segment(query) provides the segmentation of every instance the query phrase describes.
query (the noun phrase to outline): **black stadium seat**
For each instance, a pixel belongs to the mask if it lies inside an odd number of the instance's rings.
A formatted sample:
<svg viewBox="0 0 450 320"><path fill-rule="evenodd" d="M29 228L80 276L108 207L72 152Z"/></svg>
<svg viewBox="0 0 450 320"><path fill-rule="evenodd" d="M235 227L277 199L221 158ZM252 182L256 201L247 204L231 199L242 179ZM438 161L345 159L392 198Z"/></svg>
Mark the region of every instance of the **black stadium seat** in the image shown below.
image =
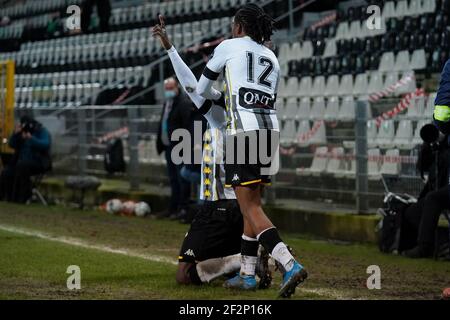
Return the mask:
<svg viewBox="0 0 450 320"><path fill-rule="evenodd" d="M410 36L406 31L403 31L398 34L397 34L395 38L395 42L394 51L397 52L402 51L408 49Z"/></svg>
<svg viewBox="0 0 450 320"><path fill-rule="evenodd" d="M337 74L340 66L338 63L338 58L334 57L332 57L327 59L327 67L326 71L327 75L330 75Z"/></svg>
<svg viewBox="0 0 450 320"><path fill-rule="evenodd" d="M394 33L390 32L387 32L381 39L381 51L385 52L393 49L395 45L395 37Z"/></svg>
<svg viewBox="0 0 450 320"><path fill-rule="evenodd" d="M446 49L450 48L450 34L449 30L445 30L442 34L440 43L440 47Z"/></svg>
<svg viewBox="0 0 450 320"><path fill-rule="evenodd" d="M336 27L337 27L335 22L328 25L328 37L333 38L336 36Z"/></svg>
<svg viewBox="0 0 450 320"><path fill-rule="evenodd" d="M432 28L434 24L434 15L432 14L425 14L420 17L420 21L419 26L420 31L425 32L423 31L427 32L430 28Z"/></svg>
<svg viewBox="0 0 450 320"><path fill-rule="evenodd" d="M313 51L314 56L321 56L323 54L325 47L325 41L323 40L317 40L313 42L313 47L314 47Z"/></svg>
<svg viewBox="0 0 450 320"><path fill-rule="evenodd" d="M363 51L364 51L364 43L362 40L362 39L357 38L353 38L351 41L351 52L355 54L357 54Z"/></svg>
<svg viewBox="0 0 450 320"><path fill-rule="evenodd" d="M380 56L379 54L375 54L370 56L370 60L369 69L375 71L373 70L378 70L380 62Z"/></svg>

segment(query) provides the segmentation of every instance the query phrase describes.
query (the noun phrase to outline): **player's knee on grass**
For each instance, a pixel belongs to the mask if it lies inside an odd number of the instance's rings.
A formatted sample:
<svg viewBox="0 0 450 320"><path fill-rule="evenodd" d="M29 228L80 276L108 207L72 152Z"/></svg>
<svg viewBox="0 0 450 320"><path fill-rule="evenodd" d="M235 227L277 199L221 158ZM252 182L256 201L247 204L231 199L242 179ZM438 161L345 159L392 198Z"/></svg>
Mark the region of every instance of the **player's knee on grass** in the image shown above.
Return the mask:
<svg viewBox="0 0 450 320"><path fill-rule="evenodd" d="M189 267L193 264L187 263L179 263L176 275L176 282L179 284L186 285L190 284L190 281L188 273L187 274Z"/></svg>
<svg viewBox="0 0 450 320"><path fill-rule="evenodd" d="M176 281L178 284L185 285L195 284L196 285L202 284L202 282L199 277L196 268L196 264L192 263L190 263L180 262L178 266L177 272L176 275Z"/></svg>

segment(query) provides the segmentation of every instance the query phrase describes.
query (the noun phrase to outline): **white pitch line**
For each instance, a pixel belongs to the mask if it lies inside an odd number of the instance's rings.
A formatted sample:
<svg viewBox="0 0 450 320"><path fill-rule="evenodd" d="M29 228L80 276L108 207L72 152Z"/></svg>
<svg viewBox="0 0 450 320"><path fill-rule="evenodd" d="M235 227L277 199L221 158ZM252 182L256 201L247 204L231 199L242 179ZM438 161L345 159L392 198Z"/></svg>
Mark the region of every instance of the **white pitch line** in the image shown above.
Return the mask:
<svg viewBox="0 0 450 320"><path fill-rule="evenodd" d="M38 238L42 239L66 244L105 252L119 254L131 257L141 258L149 261L165 263L176 265L179 263L169 258L162 256L137 253L128 249L122 248L114 248L103 245L94 245L80 239L65 237L54 236L35 230L19 228L13 226L3 225L0 224L0 230ZM337 289L317 288L307 288L301 287L300 290L311 294L313 294L339 300L351 300L356 298L349 297L342 294Z"/></svg>
<svg viewBox="0 0 450 320"><path fill-rule="evenodd" d="M47 240L57 242L89 249L97 250L105 252L118 254L145 259L150 261L168 263L174 265L178 264L175 260L162 256L143 254L131 251L127 249L121 248L113 248L108 246L100 245L94 245L87 242L83 240L73 238L54 236L40 232L40 231L19 228L11 226L0 225L0 230L6 231L19 234L35 237Z"/></svg>

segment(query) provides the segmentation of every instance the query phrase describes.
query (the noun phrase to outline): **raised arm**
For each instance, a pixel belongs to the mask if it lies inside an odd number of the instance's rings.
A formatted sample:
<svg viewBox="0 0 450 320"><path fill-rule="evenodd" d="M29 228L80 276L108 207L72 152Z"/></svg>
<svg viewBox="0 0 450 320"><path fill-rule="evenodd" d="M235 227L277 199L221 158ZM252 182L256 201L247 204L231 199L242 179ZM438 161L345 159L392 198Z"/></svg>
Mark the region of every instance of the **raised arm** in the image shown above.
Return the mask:
<svg viewBox="0 0 450 320"><path fill-rule="evenodd" d="M176 49L172 46L167 52L171 61L173 67L176 75L181 85L189 97L193 102L199 109L204 103L206 99L198 94L196 90L198 84L195 76L190 69L181 58Z"/></svg>
<svg viewBox="0 0 450 320"><path fill-rule="evenodd" d="M170 40L165 31L165 25L163 16L159 16L160 24L153 27L153 35L159 39L163 48L166 49L177 77L183 89L202 114L206 117L209 122L223 122L223 116L220 116L220 112L209 112L211 108L214 109L218 106L224 107L224 102L222 96L219 91L217 98L213 99L216 106L214 106L211 100L203 97L197 93L198 82L195 76L190 69L182 59L175 48L170 41Z"/></svg>
<svg viewBox="0 0 450 320"><path fill-rule="evenodd" d="M159 18L160 22L161 23L153 27L153 36L159 38L160 41L163 48L167 51L176 75L180 83L184 90L195 105L199 110L204 104L206 99L196 93L197 84L197 80L195 76L189 68L182 59L175 48L172 44L166 32L165 26L164 17L160 15Z"/></svg>

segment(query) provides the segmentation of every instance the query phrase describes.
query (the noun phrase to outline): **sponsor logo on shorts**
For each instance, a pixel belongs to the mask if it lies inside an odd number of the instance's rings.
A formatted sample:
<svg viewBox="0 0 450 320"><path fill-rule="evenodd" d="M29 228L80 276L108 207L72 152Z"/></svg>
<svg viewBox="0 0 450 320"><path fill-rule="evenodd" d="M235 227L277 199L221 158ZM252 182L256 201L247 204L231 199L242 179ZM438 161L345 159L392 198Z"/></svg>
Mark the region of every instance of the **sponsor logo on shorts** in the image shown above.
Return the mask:
<svg viewBox="0 0 450 320"><path fill-rule="evenodd" d="M195 255L192 249L188 249L184 254L188 256L196 257L195 256Z"/></svg>
<svg viewBox="0 0 450 320"><path fill-rule="evenodd" d="M238 175L236 174L235 173L232 179L232 181L239 181L240 179Z"/></svg>

